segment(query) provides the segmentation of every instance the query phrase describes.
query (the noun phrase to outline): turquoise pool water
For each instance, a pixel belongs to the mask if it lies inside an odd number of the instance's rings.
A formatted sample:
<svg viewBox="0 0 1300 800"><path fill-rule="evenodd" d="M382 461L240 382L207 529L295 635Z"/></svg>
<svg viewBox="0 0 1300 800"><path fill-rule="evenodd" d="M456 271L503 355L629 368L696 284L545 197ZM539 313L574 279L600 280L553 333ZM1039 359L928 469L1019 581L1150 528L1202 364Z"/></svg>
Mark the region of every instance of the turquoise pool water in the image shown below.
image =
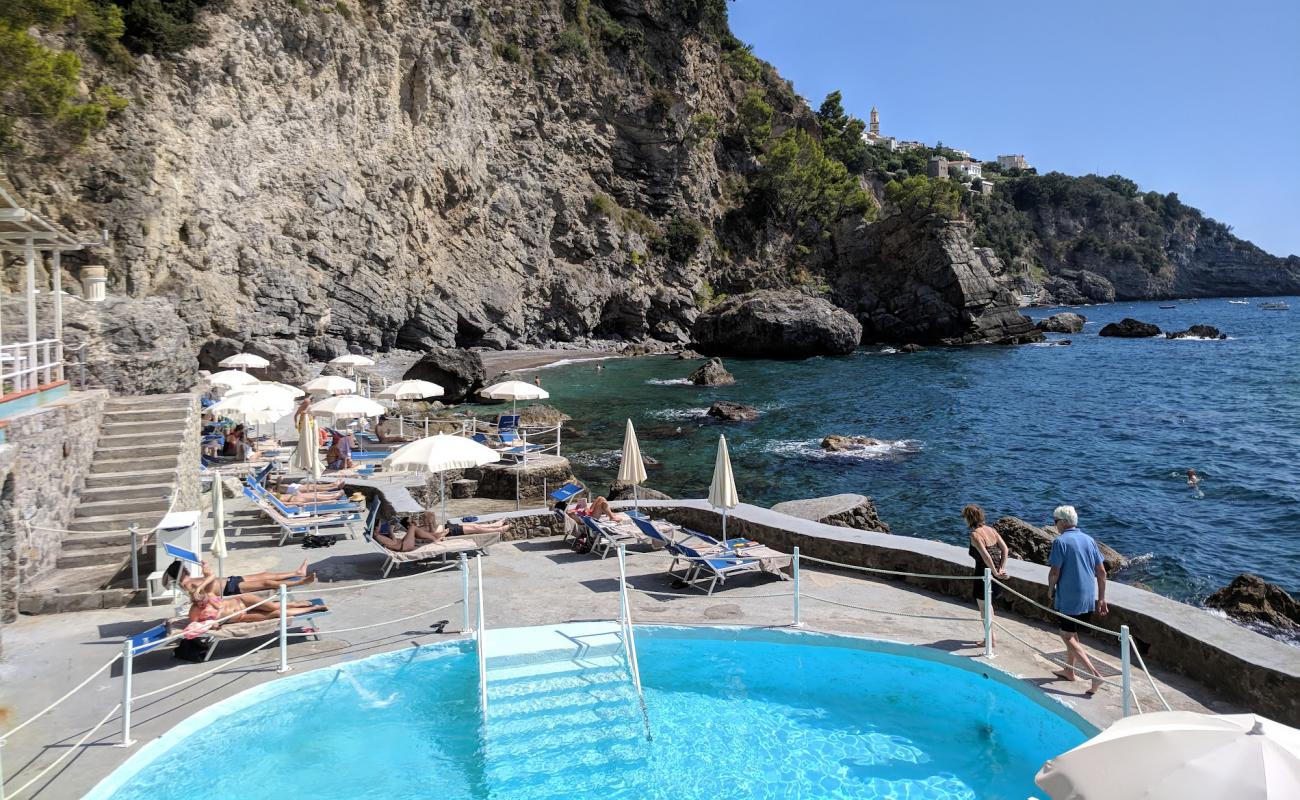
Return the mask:
<svg viewBox="0 0 1300 800"><path fill-rule="evenodd" d="M493 671L488 722L480 724L473 645L449 644L385 655L280 680L201 713L148 747L92 793L91 798L159 800L200 796L247 799L287 797L482 800L561 798L663 798L669 800L768 798L1024 799L1036 792L1032 777L1045 760L1081 743L1092 731L1080 718L1005 675L939 652L833 636L779 632L638 627L638 642L652 741L647 741L644 725L620 657Z"/></svg>

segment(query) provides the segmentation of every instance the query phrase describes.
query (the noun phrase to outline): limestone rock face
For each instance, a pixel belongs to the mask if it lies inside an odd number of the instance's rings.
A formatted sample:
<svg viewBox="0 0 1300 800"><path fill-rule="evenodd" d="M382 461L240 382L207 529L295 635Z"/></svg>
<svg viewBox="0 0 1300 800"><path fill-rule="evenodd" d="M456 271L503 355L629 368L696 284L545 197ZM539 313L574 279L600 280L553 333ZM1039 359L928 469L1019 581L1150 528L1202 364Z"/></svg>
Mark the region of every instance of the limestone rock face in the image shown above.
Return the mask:
<svg viewBox="0 0 1300 800"><path fill-rule="evenodd" d="M1063 270L1048 279L1044 284L1044 288L1056 303L1062 305L1077 305L1111 303L1117 298L1115 288L1107 278L1088 270Z"/></svg>
<svg viewBox="0 0 1300 800"><path fill-rule="evenodd" d="M1086 322L1086 317L1072 312L1060 312L1037 322L1036 326L1040 331L1056 333L1078 333L1082 331Z"/></svg>
<svg viewBox="0 0 1300 800"><path fill-rule="evenodd" d="M751 421L758 418L760 412L754 407L731 401L721 400L713 403L707 412L708 416L727 421Z"/></svg>
<svg viewBox="0 0 1300 800"><path fill-rule="evenodd" d="M416 379L430 381L444 387L443 400L447 402L460 402L472 397L479 389L483 388L486 370L478 353L469 350L439 347L433 347L404 373L403 380Z"/></svg>
<svg viewBox="0 0 1300 800"><path fill-rule="evenodd" d="M1243 574L1238 576L1228 585L1206 598L1205 603L1208 607L1221 609L1231 616L1246 621L1262 623L1285 630L1300 630L1300 604L1288 592L1278 585L1266 582L1254 574Z"/></svg>
<svg viewBox="0 0 1300 800"><path fill-rule="evenodd" d="M1188 338L1213 339L1227 339L1226 334L1221 333L1217 327L1199 324L1190 326L1187 330L1175 332L1166 332L1165 335L1167 339Z"/></svg>
<svg viewBox="0 0 1300 800"><path fill-rule="evenodd" d="M772 506L773 511L834 526L887 533L891 532L890 526L880 519L872 498L858 494L845 493L831 496L783 502Z"/></svg>
<svg viewBox="0 0 1300 800"><path fill-rule="evenodd" d="M64 298L64 330L67 349L85 343L84 355L88 384L104 386L117 394L143 394L187 391L198 379L197 363L189 346L189 332L172 305L162 298L137 298L110 296L102 303L89 303L73 298ZM75 380L77 367L70 367L68 377ZM68 353L68 361L77 360Z"/></svg>
<svg viewBox="0 0 1300 800"><path fill-rule="evenodd" d="M1041 340L1042 336L1019 310L1018 298L992 276L991 267L1001 272L996 256L972 245L969 223L948 220L936 214L920 216L898 214L873 224L846 222L836 229L832 244L836 256L831 300L852 313L862 324L864 341L930 344L966 344L979 342L1022 343Z"/></svg>
<svg viewBox="0 0 1300 800"><path fill-rule="evenodd" d="M714 357L693 372L688 379L694 384L704 386L717 386L735 384L735 377L725 369L721 359Z"/></svg>
<svg viewBox="0 0 1300 800"><path fill-rule="evenodd" d="M1117 323L1109 323L1099 331L1099 336L1125 338L1146 338L1159 336L1161 331L1158 326L1131 318L1125 318Z"/></svg>
<svg viewBox="0 0 1300 800"><path fill-rule="evenodd" d="M1007 516L997 520L993 525L1010 549L1013 557L1039 564L1047 565L1052 543L1060 535L1055 529L1043 528L1032 525L1016 517ZM1104 543L1097 541L1107 571L1111 574L1128 566L1129 560Z"/></svg>
<svg viewBox="0 0 1300 800"><path fill-rule="evenodd" d="M702 353L773 358L802 358L819 355L843 355L851 352L861 341L862 327L853 316L825 300L793 291L763 290L730 297L700 315L695 322L693 333L696 346Z"/></svg>

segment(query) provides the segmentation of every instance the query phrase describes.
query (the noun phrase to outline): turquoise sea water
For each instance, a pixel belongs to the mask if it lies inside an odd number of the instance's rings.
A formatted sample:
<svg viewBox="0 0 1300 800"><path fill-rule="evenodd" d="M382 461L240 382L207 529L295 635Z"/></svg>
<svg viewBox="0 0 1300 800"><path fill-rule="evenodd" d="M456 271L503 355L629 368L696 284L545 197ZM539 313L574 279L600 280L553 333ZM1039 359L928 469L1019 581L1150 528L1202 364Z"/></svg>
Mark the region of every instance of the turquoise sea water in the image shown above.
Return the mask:
<svg viewBox="0 0 1300 800"><path fill-rule="evenodd" d="M1241 572L1252 572L1300 592L1300 487L1294 463L1300 446L1300 301L1289 298L1294 310L1279 312L1207 299L1161 310L1158 303L1125 303L1074 309L1090 318L1083 334L1050 336L1073 341L1071 346L938 348L907 356L872 347L846 357L785 361L727 359L738 383L717 389L683 385L697 362L657 357L580 364L539 371L555 405L573 416L564 447L580 478L604 488L615 474L625 416L635 421L644 453L656 459L646 484L677 497L706 496L719 432L727 433L741 500L765 506L784 500L844 492L872 495L893 532L963 543L966 534L959 510L968 502L980 503L992 519L1008 513L1042 525L1059 503L1078 506L1082 528L1139 562L1118 577L1180 599L1197 601ZM1215 325L1231 337L1226 341L1127 340L1098 338L1100 326L1130 316L1176 331L1197 323ZM841 455L823 453L817 442L831 432L901 441L875 453ZM756 405L763 413L755 423L714 424L703 413L718 398ZM1203 474L1200 494L1189 489L1183 473L1190 467ZM1035 319L1054 310L1034 310Z"/></svg>
<svg viewBox="0 0 1300 800"><path fill-rule="evenodd" d="M923 798L927 800L1022 799L1034 793L1033 776L1044 761L1082 742L1087 735L1077 726L997 677L925 659L867 649L829 637L696 632L684 634L646 628L637 634L652 741L647 741L626 673L617 659L609 666L494 682L487 726L480 726L473 646L444 646L400 653L278 681L179 741L110 795L115 800L165 800L205 796L254 800L285 797L486 800L621 798L688 800L732 798Z"/></svg>

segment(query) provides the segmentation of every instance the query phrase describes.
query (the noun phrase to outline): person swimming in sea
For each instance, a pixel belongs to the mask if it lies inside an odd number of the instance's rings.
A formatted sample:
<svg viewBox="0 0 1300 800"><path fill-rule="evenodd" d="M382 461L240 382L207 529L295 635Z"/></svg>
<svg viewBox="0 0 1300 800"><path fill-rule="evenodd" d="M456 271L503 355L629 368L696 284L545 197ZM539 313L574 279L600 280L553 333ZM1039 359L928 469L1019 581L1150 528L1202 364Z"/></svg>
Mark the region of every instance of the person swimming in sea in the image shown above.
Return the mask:
<svg viewBox="0 0 1300 800"><path fill-rule="evenodd" d="M1186 473L1187 475L1187 485L1194 490L1199 490L1200 478L1194 469L1189 468Z"/></svg>

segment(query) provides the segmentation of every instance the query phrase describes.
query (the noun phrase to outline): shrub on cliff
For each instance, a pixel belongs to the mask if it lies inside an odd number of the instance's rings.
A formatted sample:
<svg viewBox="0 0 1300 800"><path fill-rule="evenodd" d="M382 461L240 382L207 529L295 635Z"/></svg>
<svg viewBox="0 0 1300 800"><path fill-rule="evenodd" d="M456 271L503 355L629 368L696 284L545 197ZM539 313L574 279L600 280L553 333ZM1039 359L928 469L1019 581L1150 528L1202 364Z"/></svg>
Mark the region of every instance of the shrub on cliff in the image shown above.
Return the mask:
<svg viewBox="0 0 1300 800"><path fill-rule="evenodd" d="M959 218L961 211L961 187L955 182L940 178L932 179L922 175L914 175L901 181L891 180L885 187L885 200L905 213L938 213L951 219Z"/></svg>
<svg viewBox="0 0 1300 800"><path fill-rule="evenodd" d="M871 199L841 162L827 155L819 142L805 131L795 129L784 134L762 159L764 168L757 180L758 189L770 212L799 238L825 231L832 222L850 214L868 215L875 211Z"/></svg>
<svg viewBox="0 0 1300 800"><path fill-rule="evenodd" d="M860 174L869 166L868 145L863 141L862 136L866 126L862 120L846 113L842 105L842 97L840 91L836 90L827 95L816 114L823 136L823 146L827 154L841 162L851 173Z"/></svg>

